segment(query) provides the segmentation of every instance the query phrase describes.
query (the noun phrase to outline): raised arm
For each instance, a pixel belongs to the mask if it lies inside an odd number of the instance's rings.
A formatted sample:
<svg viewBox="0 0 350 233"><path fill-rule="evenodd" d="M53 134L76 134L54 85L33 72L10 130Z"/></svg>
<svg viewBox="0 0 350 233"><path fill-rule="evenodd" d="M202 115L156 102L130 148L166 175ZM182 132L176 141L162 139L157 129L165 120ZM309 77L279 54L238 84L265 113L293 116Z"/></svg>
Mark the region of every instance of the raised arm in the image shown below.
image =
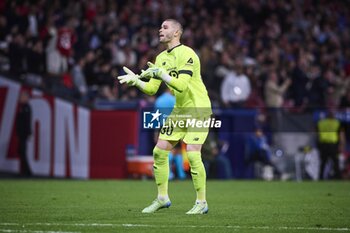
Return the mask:
<svg viewBox="0 0 350 233"><path fill-rule="evenodd" d="M148 82L143 81L140 79L141 77L140 75L136 74L126 67L123 67L124 72L125 70L126 75L119 76L117 77L119 81L121 84L125 83L130 86L135 86L139 89L146 94L150 95L154 95L158 90L161 83L161 80L151 78Z"/></svg>

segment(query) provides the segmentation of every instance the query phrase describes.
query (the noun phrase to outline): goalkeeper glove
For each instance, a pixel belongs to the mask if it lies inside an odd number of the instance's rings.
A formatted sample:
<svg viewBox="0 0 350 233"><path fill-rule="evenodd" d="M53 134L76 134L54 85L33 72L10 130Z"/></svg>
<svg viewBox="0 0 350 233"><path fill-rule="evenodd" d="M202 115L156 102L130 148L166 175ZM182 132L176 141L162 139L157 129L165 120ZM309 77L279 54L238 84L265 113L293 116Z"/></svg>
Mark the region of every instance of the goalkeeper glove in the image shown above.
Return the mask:
<svg viewBox="0 0 350 233"><path fill-rule="evenodd" d="M148 79L152 78L159 79L163 79L163 75L166 75L166 71L162 68L156 66L152 63L151 62L147 62L147 64L149 68L147 70L143 71L142 72L140 76L143 78L147 78Z"/></svg>
<svg viewBox="0 0 350 233"><path fill-rule="evenodd" d="M137 85L138 82L140 82L140 75L138 75L131 71L131 70L124 66L123 69L125 71L126 75L118 76L117 79L118 79L120 84L126 83L126 84L130 86L134 86Z"/></svg>

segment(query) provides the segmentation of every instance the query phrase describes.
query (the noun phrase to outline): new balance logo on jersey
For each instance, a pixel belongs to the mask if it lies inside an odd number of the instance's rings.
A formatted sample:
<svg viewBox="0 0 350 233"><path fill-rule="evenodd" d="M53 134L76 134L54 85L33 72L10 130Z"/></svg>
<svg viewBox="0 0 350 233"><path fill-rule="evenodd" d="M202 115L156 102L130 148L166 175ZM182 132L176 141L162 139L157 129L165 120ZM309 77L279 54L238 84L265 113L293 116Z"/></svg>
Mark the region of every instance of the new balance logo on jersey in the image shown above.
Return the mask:
<svg viewBox="0 0 350 233"><path fill-rule="evenodd" d="M162 65L165 66L166 64L166 62L163 62Z"/></svg>
<svg viewBox="0 0 350 233"><path fill-rule="evenodd" d="M187 64L193 64L193 59L191 57L187 62Z"/></svg>
<svg viewBox="0 0 350 233"><path fill-rule="evenodd" d="M199 141L199 138L197 137L192 140L196 141Z"/></svg>

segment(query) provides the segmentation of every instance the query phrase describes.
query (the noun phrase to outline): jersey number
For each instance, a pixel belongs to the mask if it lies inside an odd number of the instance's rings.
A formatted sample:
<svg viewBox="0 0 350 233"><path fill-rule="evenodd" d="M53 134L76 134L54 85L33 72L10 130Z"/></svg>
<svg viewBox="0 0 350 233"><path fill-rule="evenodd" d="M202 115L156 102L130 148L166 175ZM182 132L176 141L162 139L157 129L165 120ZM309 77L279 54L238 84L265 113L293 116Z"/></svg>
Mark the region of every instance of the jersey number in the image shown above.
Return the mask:
<svg viewBox="0 0 350 233"><path fill-rule="evenodd" d="M162 127L161 131L160 132L161 134L165 134L169 136L172 135L173 131L173 127L172 126L168 126L166 127Z"/></svg>

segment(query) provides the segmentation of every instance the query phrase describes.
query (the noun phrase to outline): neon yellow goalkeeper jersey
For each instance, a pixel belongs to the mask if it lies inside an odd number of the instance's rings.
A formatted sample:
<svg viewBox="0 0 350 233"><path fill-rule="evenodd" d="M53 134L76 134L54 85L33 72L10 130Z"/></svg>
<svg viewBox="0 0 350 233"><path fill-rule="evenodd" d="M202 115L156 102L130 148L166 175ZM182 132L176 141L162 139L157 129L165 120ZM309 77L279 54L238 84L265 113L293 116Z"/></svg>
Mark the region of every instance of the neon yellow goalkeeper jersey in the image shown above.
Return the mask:
<svg viewBox="0 0 350 233"><path fill-rule="evenodd" d="M211 103L205 86L202 80L200 72L201 68L200 65L200 61L196 53L189 47L181 44L171 49L163 51L156 58L155 65L162 68L167 71L169 75L173 77L170 84L167 85L177 99L174 107L174 111L178 110L182 113L184 109L192 109L189 111L195 110L197 115L205 117L212 114ZM152 79L149 82L157 82L152 85L158 89L161 82L160 80ZM181 86L180 90L178 90L173 86ZM179 85L171 85L173 84L181 84Z"/></svg>

